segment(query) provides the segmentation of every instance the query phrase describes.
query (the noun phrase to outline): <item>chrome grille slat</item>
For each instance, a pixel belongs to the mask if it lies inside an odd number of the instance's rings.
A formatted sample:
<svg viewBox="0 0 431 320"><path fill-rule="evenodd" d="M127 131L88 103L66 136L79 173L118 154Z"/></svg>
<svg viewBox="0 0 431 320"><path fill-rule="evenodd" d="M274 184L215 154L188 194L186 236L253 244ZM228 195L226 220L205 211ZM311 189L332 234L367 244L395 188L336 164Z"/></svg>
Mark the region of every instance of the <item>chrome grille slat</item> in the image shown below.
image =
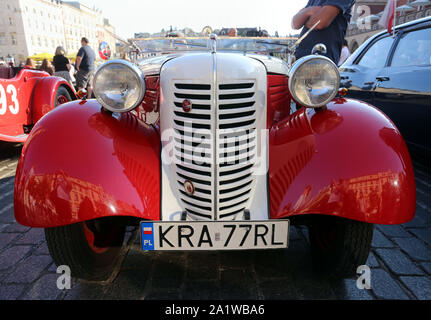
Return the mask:
<svg viewBox="0 0 431 320"><path fill-rule="evenodd" d="M253 175L256 152L257 141L256 132L256 86L255 82L245 81L241 82L219 84L218 128L219 150L220 161L218 175L218 214L221 219L231 219L239 214L242 214L247 206L250 198L251 189L254 179Z"/></svg>
<svg viewBox="0 0 431 320"><path fill-rule="evenodd" d="M212 86L207 84L188 83L176 82L173 86L173 94L174 110L172 127L175 129L174 138L174 153L177 160L175 167L178 181L179 193L183 208L191 215L204 219L212 219L213 215L213 191L214 187L212 181L213 169L212 162L213 148L211 140L212 118ZM188 194L183 186L186 180L192 181L195 189L194 194ZM190 100L192 104L192 110L189 112L185 112L182 107L182 103L186 99Z"/></svg>
<svg viewBox="0 0 431 320"><path fill-rule="evenodd" d="M253 173L257 149L256 112L256 96L257 88L255 80L247 80L217 84L216 91L212 85L195 83L188 83L188 81L173 81L173 114L171 126L174 130L174 154L176 159L175 168L182 207L192 216L196 216L200 219L231 219L243 212L248 205L250 198L254 180ZM196 191L191 195L183 188L186 180L192 181ZM183 99L188 99L192 104L191 112L185 112L182 107ZM216 158L219 163L212 163Z"/></svg>

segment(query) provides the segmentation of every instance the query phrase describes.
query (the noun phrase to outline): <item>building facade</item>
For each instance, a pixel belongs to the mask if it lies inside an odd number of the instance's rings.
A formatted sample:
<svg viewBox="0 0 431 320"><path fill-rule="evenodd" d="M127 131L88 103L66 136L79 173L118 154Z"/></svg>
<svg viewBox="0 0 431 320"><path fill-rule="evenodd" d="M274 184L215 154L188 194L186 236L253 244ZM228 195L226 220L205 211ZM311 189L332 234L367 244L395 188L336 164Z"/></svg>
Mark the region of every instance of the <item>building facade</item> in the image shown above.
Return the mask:
<svg viewBox="0 0 431 320"><path fill-rule="evenodd" d="M363 43L375 34L383 30L384 28L378 24L380 17L384 10L388 0L357 0L352 12L352 19L347 31L346 38L348 42L349 49L353 52ZM414 4L415 0L397 0L397 8L405 6L403 10L399 9L396 15L395 24L398 25L431 15L431 4L425 5L420 5Z"/></svg>
<svg viewBox="0 0 431 320"><path fill-rule="evenodd" d="M0 4L0 60L5 60L6 57L13 57L16 63L25 61L26 57L45 52L53 54L57 46L63 46L70 56L76 54L81 45L80 41L82 37L88 37L90 45L97 53L100 42L105 41L109 44L113 53L116 51L115 28L109 24L108 20L104 18L99 10L89 8L77 2L70 2L55 0L2 0Z"/></svg>

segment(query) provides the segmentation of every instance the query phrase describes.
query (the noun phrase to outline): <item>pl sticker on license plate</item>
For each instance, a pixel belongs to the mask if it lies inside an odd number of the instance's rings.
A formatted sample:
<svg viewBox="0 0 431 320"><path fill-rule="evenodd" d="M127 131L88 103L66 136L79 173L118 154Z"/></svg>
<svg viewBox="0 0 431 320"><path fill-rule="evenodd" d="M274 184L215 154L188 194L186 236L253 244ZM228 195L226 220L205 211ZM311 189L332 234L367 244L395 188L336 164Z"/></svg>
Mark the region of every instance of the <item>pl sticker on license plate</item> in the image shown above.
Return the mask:
<svg viewBox="0 0 431 320"><path fill-rule="evenodd" d="M289 220L270 220L268 221L223 221L201 222L141 222L141 242L143 251L151 251L156 250L165 251L184 250L188 251L193 250L237 250L279 248L288 248Z"/></svg>

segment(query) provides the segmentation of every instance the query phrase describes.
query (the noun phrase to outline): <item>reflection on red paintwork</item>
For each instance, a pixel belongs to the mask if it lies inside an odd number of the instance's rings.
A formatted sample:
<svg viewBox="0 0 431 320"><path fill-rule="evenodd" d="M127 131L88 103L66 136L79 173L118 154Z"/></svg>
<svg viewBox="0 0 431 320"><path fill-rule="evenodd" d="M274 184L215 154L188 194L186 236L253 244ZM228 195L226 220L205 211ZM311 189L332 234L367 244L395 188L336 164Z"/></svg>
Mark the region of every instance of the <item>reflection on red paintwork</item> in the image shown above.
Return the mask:
<svg viewBox="0 0 431 320"><path fill-rule="evenodd" d="M50 121L50 114L35 127L23 151L24 157L20 160L17 170L17 180L15 192L15 208L16 220L25 225L50 227L74 223L106 216L132 216L155 220L159 220L159 135L153 128L143 128L132 114L123 114L117 119L100 111L100 106L94 101L88 100L84 107L61 107L54 111L56 121ZM56 148L55 157L45 155L54 155L48 148Z"/></svg>
<svg viewBox="0 0 431 320"><path fill-rule="evenodd" d="M270 183L270 209L272 218L282 218L302 214L321 214L334 215L374 223L391 224L407 222L413 218L415 210L415 184L412 166L407 148L398 131L386 117L375 109L367 107L358 102L338 99L329 105L327 110L318 111L301 109L271 128L270 137L269 179Z"/></svg>

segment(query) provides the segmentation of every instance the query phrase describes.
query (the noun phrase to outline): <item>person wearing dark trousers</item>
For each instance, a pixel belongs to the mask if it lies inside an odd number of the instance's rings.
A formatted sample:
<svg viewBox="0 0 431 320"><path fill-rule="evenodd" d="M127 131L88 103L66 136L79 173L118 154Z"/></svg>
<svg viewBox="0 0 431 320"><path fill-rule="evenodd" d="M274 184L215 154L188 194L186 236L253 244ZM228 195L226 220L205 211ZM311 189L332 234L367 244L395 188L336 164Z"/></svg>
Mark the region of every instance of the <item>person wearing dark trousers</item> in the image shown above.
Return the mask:
<svg viewBox="0 0 431 320"><path fill-rule="evenodd" d="M300 36L305 34L312 26L317 25L304 40L299 45L296 50L295 55L296 59L311 54L312 48L319 43L323 43L327 49L325 56L329 57L336 65L339 62L341 51L347 28L351 18L351 10L356 0L309 0L306 6L295 15L292 20L292 28L296 30L303 28Z"/></svg>
<svg viewBox="0 0 431 320"><path fill-rule="evenodd" d="M87 38L83 37L81 40L81 47L77 54L76 65L77 74L76 75L76 81L78 90L85 89L87 90L87 96L89 99L92 95L92 82L94 70L94 64L96 57L95 53L89 45L88 46L89 42Z"/></svg>

